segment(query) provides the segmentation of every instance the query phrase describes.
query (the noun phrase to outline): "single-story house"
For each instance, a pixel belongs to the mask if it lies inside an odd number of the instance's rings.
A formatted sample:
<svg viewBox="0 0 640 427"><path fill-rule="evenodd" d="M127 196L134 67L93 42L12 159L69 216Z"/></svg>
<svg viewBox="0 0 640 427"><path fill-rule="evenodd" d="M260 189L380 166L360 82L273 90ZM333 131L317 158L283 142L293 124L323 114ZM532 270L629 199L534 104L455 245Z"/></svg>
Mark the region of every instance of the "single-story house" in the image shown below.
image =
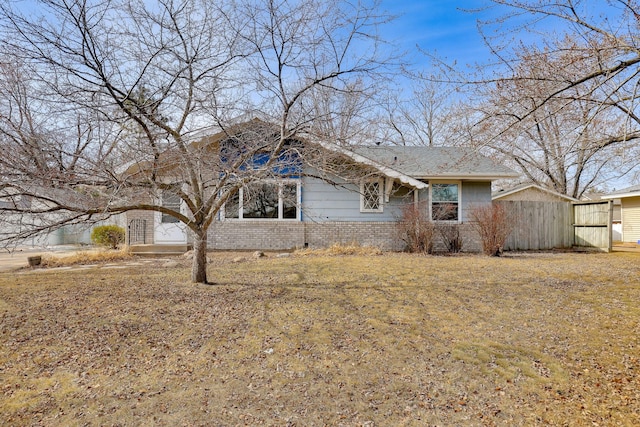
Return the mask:
<svg viewBox="0 0 640 427"><path fill-rule="evenodd" d="M560 193L533 183L524 183L522 184L508 188L492 192L492 199L495 201L543 201L556 202L560 201L569 202L576 202L580 200Z"/></svg>
<svg viewBox="0 0 640 427"><path fill-rule="evenodd" d="M471 210L476 206L491 203L491 182L498 179L515 178L518 174L469 148L410 146L364 146L352 147L322 145L322 149L351 165L351 173L345 175L321 170L313 164L301 163L293 174L290 170L282 179L271 179L245 186L227 200L208 232L208 248L214 250L282 250L295 248L328 246L334 243L358 243L362 245L374 245L387 249L402 250L404 246L397 233L397 223L406 205L420 206L429 218L460 225L470 237L473 233L468 224ZM175 245L189 243L190 237L184 226L173 218L153 211L131 211L126 214L130 244L138 243ZM480 248L477 238L468 237L465 243L465 250L476 250ZM169 195L161 202L167 206L179 207L181 199Z"/></svg>
<svg viewBox="0 0 640 427"><path fill-rule="evenodd" d="M640 242L640 185L635 185L601 196L603 200L614 200L614 218L613 216L614 227L619 220L621 225L619 234L614 232L614 240L630 243L636 243ZM619 211L616 209L619 205Z"/></svg>

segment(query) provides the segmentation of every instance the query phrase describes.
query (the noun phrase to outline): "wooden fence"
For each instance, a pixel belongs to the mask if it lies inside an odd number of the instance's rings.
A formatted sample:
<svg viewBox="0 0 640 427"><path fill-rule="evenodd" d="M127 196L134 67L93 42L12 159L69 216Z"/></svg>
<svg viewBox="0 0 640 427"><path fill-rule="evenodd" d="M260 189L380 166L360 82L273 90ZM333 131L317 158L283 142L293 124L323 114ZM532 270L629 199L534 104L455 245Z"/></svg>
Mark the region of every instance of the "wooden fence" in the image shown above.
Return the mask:
<svg viewBox="0 0 640 427"><path fill-rule="evenodd" d="M611 223L612 207L610 202L595 202L581 203L559 202L517 201L498 201L493 203L502 204L515 221L515 226L505 245L505 250L545 250L557 248L569 248L574 247L597 248L603 250L611 250Z"/></svg>
<svg viewBox="0 0 640 427"><path fill-rule="evenodd" d="M603 202L587 202L573 203L573 218L574 240L574 246L581 247L604 249L611 252L612 246L613 201L605 201Z"/></svg>

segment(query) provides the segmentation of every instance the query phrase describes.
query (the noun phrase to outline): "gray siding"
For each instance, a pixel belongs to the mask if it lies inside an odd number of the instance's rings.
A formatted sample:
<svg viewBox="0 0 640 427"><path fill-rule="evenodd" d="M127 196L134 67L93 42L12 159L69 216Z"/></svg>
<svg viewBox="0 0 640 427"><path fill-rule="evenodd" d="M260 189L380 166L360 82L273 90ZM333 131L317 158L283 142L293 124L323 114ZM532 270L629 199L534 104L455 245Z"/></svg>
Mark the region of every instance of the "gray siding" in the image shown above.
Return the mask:
<svg viewBox="0 0 640 427"><path fill-rule="evenodd" d="M319 222L330 221L348 221L379 222L396 221L399 217L404 203L412 203L414 197L396 197L392 195L388 203L384 203L383 212L368 213L360 212L360 197L358 185L343 182L339 185L332 185L319 179L311 178L304 178L302 184L302 220Z"/></svg>
<svg viewBox="0 0 640 427"><path fill-rule="evenodd" d="M311 178L304 178L302 184L302 221L375 221L379 222L396 221L401 215L402 206L413 203L413 194L407 194L400 196L392 194L388 202L384 204L384 209L382 213L366 213L360 212L360 199L359 188L356 184L344 183L340 185L332 185L319 179ZM470 212L476 206L491 203L491 182L462 182L461 194L462 206L462 222L470 221ZM421 202L428 202L428 190L420 190L418 196Z"/></svg>
<svg viewBox="0 0 640 427"><path fill-rule="evenodd" d="M475 182L471 181L469 182L462 182L462 190L461 194L462 204L462 222L466 222L471 221L471 212L476 206L490 204L492 200L491 191L491 182Z"/></svg>

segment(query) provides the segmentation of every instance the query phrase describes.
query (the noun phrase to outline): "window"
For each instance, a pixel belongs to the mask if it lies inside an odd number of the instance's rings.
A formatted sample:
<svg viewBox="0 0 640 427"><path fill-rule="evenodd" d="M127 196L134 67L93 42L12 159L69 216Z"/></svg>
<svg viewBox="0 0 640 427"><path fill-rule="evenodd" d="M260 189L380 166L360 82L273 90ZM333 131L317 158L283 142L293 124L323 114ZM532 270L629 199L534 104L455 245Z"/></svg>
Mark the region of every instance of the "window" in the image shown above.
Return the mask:
<svg viewBox="0 0 640 427"><path fill-rule="evenodd" d="M259 183L249 185L243 188L243 195L242 214L244 219L277 219L279 215L279 196L278 185L273 183Z"/></svg>
<svg viewBox="0 0 640 427"><path fill-rule="evenodd" d="M455 183L431 183L431 214L432 220L441 221L459 221L459 184Z"/></svg>
<svg viewBox="0 0 640 427"><path fill-rule="evenodd" d="M360 188L360 212L383 212L383 180L380 178L370 180L362 180Z"/></svg>
<svg viewBox="0 0 640 427"><path fill-rule="evenodd" d="M251 184L240 189L228 198L225 204L224 211L224 219L298 219L298 194L299 186L297 182L287 182L264 182Z"/></svg>
<svg viewBox="0 0 640 427"><path fill-rule="evenodd" d="M176 194L165 189L162 193L162 198L161 203L162 207L167 208L179 213L181 201L180 197ZM180 221L178 219L166 213L162 213L161 218L161 223L177 223Z"/></svg>
<svg viewBox="0 0 640 427"><path fill-rule="evenodd" d="M298 219L298 199L297 184L293 183L284 183L282 186L282 219Z"/></svg>

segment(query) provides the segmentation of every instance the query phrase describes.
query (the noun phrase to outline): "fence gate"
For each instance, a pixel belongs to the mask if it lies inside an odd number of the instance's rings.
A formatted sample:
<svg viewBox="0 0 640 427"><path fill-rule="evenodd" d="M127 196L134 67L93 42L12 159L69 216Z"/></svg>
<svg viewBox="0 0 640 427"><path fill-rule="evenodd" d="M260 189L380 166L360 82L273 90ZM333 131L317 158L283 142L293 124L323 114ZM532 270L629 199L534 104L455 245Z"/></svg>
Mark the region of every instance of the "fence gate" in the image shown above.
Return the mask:
<svg viewBox="0 0 640 427"><path fill-rule="evenodd" d="M142 219L134 219L129 222L128 229L128 245L137 244L146 244L146 220Z"/></svg>
<svg viewBox="0 0 640 427"><path fill-rule="evenodd" d="M596 202L577 202L573 203L573 216L574 246L586 248L598 248L608 251L612 251L612 231L613 209L612 201L600 201Z"/></svg>

